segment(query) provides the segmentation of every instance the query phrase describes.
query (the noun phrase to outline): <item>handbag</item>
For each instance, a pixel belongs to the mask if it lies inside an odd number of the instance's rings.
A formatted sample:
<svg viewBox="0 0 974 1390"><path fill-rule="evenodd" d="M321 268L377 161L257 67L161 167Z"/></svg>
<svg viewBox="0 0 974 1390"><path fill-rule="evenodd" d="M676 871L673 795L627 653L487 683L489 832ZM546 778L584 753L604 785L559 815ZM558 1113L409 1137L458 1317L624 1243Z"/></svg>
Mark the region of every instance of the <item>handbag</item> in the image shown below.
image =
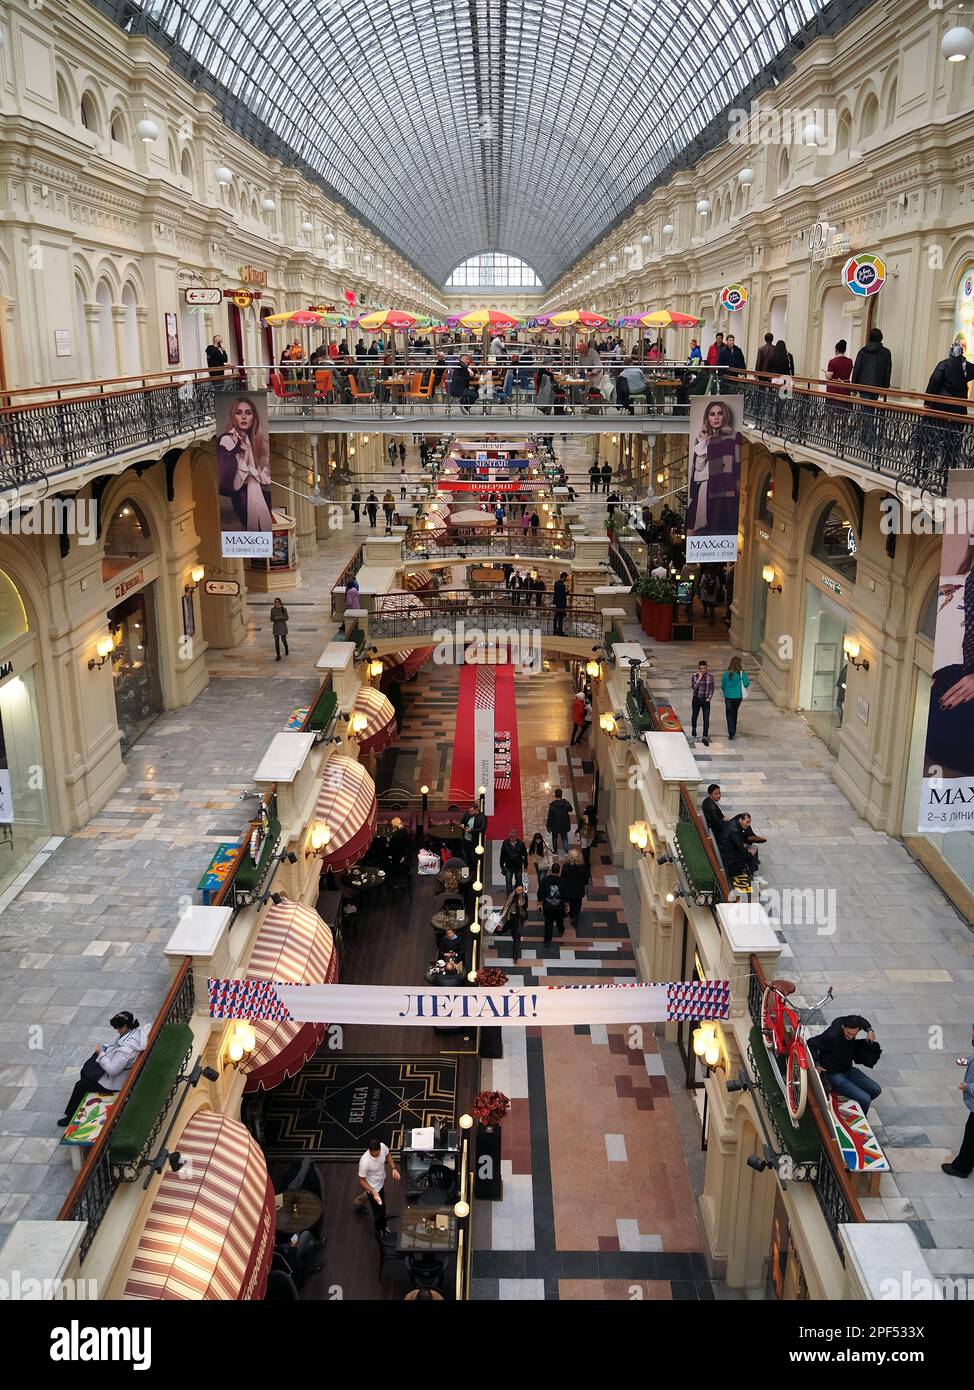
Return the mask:
<svg viewBox="0 0 974 1390"><path fill-rule="evenodd" d="M856 1040L853 1046L853 1054L855 1062L870 1068L875 1067L882 1055L881 1045L876 1041L866 1038Z"/></svg>
<svg viewBox="0 0 974 1390"><path fill-rule="evenodd" d="M749 686L744 684L743 678L741 681L741 697L742 701L748 698L749 690Z"/></svg>
<svg viewBox="0 0 974 1390"><path fill-rule="evenodd" d="M102 1068L97 1054L92 1054L84 1063L81 1069L80 1077L98 1090L104 1086Z"/></svg>

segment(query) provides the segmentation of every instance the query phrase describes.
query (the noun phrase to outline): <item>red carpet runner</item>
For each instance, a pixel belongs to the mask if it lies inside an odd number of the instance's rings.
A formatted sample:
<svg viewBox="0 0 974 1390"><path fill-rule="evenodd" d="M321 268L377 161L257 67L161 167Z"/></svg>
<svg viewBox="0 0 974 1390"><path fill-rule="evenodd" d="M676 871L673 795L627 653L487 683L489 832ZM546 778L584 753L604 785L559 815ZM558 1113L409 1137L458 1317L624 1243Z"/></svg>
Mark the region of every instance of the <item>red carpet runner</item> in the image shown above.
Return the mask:
<svg viewBox="0 0 974 1390"><path fill-rule="evenodd" d="M509 664L485 667L472 664L461 666L453 755L451 769L450 799L465 809L476 796L474 764L474 712L478 670L481 674L482 691L484 675L492 674L494 678L495 733L510 733L510 769L509 786L494 789L494 814L488 817L488 837L499 840L504 838L513 826L521 835L522 819L515 695L513 666Z"/></svg>

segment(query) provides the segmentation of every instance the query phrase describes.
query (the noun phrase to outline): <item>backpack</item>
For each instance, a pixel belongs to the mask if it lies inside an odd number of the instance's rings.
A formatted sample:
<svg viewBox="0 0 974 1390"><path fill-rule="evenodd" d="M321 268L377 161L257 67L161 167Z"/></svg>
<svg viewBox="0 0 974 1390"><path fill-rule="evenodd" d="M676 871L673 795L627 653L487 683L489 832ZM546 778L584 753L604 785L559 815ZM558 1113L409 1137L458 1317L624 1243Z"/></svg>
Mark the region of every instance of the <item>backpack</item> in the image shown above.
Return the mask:
<svg viewBox="0 0 974 1390"><path fill-rule="evenodd" d="M560 882L548 875L545 884L543 902L544 908L557 910L563 906L563 898Z"/></svg>

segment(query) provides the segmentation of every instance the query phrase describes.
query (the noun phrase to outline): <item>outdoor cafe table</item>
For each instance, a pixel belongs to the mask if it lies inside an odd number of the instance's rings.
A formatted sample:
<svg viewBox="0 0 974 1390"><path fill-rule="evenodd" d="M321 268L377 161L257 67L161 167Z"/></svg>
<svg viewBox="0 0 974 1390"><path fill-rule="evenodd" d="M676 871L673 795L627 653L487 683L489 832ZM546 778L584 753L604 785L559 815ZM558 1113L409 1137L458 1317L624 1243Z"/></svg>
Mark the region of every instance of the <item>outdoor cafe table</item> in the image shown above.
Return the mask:
<svg viewBox="0 0 974 1390"><path fill-rule="evenodd" d="M430 1209L419 1211L407 1209L400 1216L397 1246L398 1252L429 1252L449 1253L456 1249L458 1225L454 1212L450 1208ZM446 1217L445 1229L437 1229L436 1217Z"/></svg>
<svg viewBox="0 0 974 1390"><path fill-rule="evenodd" d="M277 1234L294 1235L309 1229L320 1218L322 1210L322 1200L313 1192L298 1189L284 1193L281 1207L276 1212L276 1230Z"/></svg>

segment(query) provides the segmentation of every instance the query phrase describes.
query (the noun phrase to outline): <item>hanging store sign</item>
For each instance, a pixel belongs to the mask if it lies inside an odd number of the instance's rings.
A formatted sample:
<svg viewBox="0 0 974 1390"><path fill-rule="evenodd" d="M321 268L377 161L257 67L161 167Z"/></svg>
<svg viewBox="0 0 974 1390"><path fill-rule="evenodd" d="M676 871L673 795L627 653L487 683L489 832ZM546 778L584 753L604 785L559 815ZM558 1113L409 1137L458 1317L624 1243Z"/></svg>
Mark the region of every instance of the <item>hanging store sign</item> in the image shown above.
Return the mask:
<svg viewBox="0 0 974 1390"><path fill-rule="evenodd" d="M193 306L218 306L222 303L223 291L218 287L186 287L183 292L186 304Z"/></svg>
<svg viewBox="0 0 974 1390"><path fill-rule="evenodd" d="M118 584L114 588L114 596L117 601L123 598L126 594L142 585L144 581L144 571L140 570L135 574Z"/></svg>
<svg viewBox="0 0 974 1390"><path fill-rule="evenodd" d="M238 581L206 580L203 591L208 595L217 596L237 596L240 592L240 585Z"/></svg>
<svg viewBox="0 0 974 1390"><path fill-rule="evenodd" d="M243 265L239 267L239 279L244 284L266 287L268 282L268 271L265 269L259 269L249 265Z"/></svg>
<svg viewBox="0 0 974 1390"><path fill-rule="evenodd" d="M319 984L297 985L256 980L209 979L210 1018L260 1021L430 1027L445 1022L514 1027L570 1026L722 1019L729 1017L730 986L728 981L700 981L621 985L550 986L531 989L505 988L430 988L416 991L404 987Z"/></svg>
<svg viewBox="0 0 974 1390"><path fill-rule="evenodd" d="M725 287L721 290L720 300L722 307L730 312L737 312L745 308L748 298L748 292L745 286L738 284L733 284Z"/></svg>
<svg viewBox="0 0 974 1390"><path fill-rule="evenodd" d="M933 676L929 701L918 824L920 832L950 832L974 829L974 666L971 655L974 650L974 549L967 524L943 535L934 645ZM951 470L948 475L947 508L956 511L974 509L974 475L966 470Z"/></svg>
<svg viewBox="0 0 974 1390"><path fill-rule="evenodd" d="M843 283L854 294L861 297L869 297L879 292L885 282L887 271L885 263L880 257L870 254L860 254L847 260L843 268L842 275Z"/></svg>
<svg viewBox="0 0 974 1390"><path fill-rule="evenodd" d="M812 226L808 234L808 247L812 263L821 262L848 255L850 248L850 236L832 226L826 221L820 221Z"/></svg>
<svg viewBox="0 0 974 1390"><path fill-rule="evenodd" d="M827 588L836 594L841 596L843 592L841 585L829 576L823 573L820 577L820 582Z"/></svg>
<svg viewBox="0 0 974 1390"><path fill-rule="evenodd" d="M230 299L235 305L239 309L243 310L249 307L253 302L258 301L262 298L261 293L243 289L223 290L224 298Z"/></svg>

